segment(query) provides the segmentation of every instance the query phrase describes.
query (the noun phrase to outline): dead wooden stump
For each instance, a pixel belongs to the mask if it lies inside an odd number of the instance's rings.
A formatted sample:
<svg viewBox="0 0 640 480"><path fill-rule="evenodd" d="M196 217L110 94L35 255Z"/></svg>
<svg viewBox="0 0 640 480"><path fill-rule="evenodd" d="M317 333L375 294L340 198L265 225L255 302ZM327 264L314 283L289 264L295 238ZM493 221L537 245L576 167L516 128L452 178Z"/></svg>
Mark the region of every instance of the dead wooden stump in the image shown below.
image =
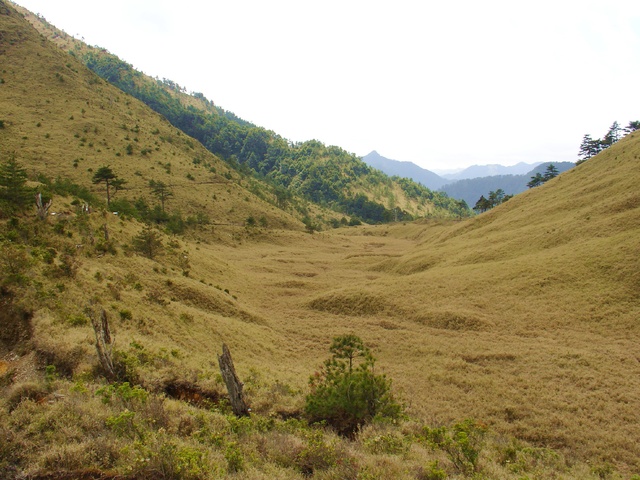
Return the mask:
<svg viewBox="0 0 640 480"><path fill-rule="evenodd" d="M38 217L44 222L47 218L48 212L52 204L52 199L45 203L43 203L41 193L37 193L35 197L36 205L36 209Z"/></svg>
<svg viewBox="0 0 640 480"><path fill-rule="evenodd" d="M117 376L115 370L112 353L112 340L107 315L105 310L101 308L100 319L93 309L89 309L91 313L89 313L96 338L96 348L99 360L102 367L108 380L111 381L115 380Z"/></svg>
<svg viewBox="0 0 640 480"><path fill-rule="evenodd" d="M223 379L226 385L229 395L229 397L233 412L237 417L248 416L250 415L250 410L246 403L242 389L244 384L239 379L235 371L234 365L228 347L223 343L223 354L218 356L218 361Z"/></svg>

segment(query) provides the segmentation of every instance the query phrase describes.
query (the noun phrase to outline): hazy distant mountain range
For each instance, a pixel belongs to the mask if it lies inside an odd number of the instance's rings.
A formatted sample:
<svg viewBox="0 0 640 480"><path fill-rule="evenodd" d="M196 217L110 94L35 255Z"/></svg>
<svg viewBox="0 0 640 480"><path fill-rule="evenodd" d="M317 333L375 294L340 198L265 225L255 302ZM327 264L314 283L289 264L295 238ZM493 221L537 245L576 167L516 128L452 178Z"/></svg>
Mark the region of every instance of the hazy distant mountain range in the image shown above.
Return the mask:
<svg viewBox="0 0 640 480"><path fill-rule="evenodd" d="M459 172L448 174L442 174L441 176L449 181L475 178L502 175L520 175L529 173L537 166L543 162L538 162L530 164L522 162L512 166L505 166L497 164L483 165L473 165Z"/></svg>
<svg viewBox="0 0 640 480"><path fill-rule="evenodd" d="M431 171L423 168L412 162L394 160L383 157L375 150L361 158L365 163L391 176L396 176L410 178L433 190L437 190L444 185L451 181Z"/></svg>
<svg viewBox="0 0 640 480"><path fill-rule="evenodd" d="M509 195L515 195L528 189L527 184L538 172L544 175L546 168L552 163L558 169L559 174L576 166L573 162L546 162L540 164L530 171L524 174L516 175L511 174L507 175L496 175L484 177L470 178L461 179L445 185L439 189L452 198L465 200L472 209L475 204L483 194L486 198L490 192L502 189Z"/></svg>
<svg viewBox="0 0 640 480"><path fill-rule="evenodd" d="M460 200L465 200L471 208L482 195L488 196L488 192L503 189L506 194L513 195L525 191L532 176L539 172L543 174L550 162L527 164L522 162L513 166L491 165L473 165L457 173L438 175L411 162L388 159L382 156L377 151L373 151L361 159L367 164L382 171L388 175L393 176L408 177L430 189L443 191L450 197ZM575 166L574 162L552 162L556 169L561 173Z"/></svg>

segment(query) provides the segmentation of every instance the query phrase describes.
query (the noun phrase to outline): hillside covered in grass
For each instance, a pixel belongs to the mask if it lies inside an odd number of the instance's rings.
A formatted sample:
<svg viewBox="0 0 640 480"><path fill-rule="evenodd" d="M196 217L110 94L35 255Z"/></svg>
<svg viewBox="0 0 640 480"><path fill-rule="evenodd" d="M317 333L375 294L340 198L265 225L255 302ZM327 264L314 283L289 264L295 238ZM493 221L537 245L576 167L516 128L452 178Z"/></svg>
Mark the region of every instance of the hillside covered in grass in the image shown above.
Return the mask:
<svg viewBox="0 0 640 480"><path fill-rule="evenodd" d="M369 223L384 223L424 217L450 217L469 216L471 212L466 205L441 193L432 191L409 179L394 179L370 167L357 157L336 146L327 146L316 140L292 143L274 132L247 122L232 113L218 107L200 93L187 94L186 89L167 79L154 79L146 76L127 63L103 49L89 46L57 29L44 19L22 10L38 30L101 77L142 102L165 117L173 125L197 140L210 151L244 174L254 176L272 185L281 196L293 194L320 205Z"/></svg>
<svg viewBox="0 0 640 480"><path fill-rule="evenodd" d="M345 215L294 195L280 200L275 185L242 173L134 98L106 82L33 29L7 2L0 1L1 114L0 263L0 471L8 479L216 479L299 479L586 478L636 479L640 473L640 364L637 358L640 278L640 198L637 190L640 137L637 131L572 170L481 215L464 220L444 219L329 229L310 234L302 220L328 225ZM358 335L376 358L376 373L385 374L404 411L402 417L369 419L353 436L341 436L327 424L313 424L304 405L336 336ZM240 418L232 414L217 360L224 342L230 348L252 415ZM100 362L94 325L105 316L109 324L114 376ZM111 208L107 208L105 182L94 183L95 175L107 164L124 184L112 190ZM35 190L52 203L46 216L38 217L32 201ZM163 182L173 194L162 200L150 182ZM18 186L21 167L28 181ZM11 158L17 164L8 183Z"/></svg>

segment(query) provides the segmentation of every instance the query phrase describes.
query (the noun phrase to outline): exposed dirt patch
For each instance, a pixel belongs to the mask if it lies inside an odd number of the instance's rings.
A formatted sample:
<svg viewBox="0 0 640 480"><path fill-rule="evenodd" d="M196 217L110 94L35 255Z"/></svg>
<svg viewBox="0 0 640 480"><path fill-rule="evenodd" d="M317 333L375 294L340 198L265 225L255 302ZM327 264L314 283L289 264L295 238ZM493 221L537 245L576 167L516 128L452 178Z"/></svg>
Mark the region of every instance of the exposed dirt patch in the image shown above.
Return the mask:
<svg viewBox="0 0 640 480"><path fill-rule="evenodd" d="M490 364L506 362L511 362L517 359L516 355L505 353L496 353L494 354L486 354L468 355L464 355L461 357L465 362L481 365L486 365Z"/></svg>
<svg viewBox="0 0 640 480"><path fill-rule="evenodd" d="M203 408L209 408L219 403L221 398L220 394L216 391L212 390L208 390L187 381L173 381L165 384L163 391L168 397L183 401L195 406Z"/></svg>
<svg viewBox="0 0 640 480"><path fill-rule="evenodd" d="M12 350L19 344L29 340L33 334L33 327L31 321L33 314L14 303L14 295L9 289L2 287L0 290L0 326L0 354L4 351Z"/></svg>

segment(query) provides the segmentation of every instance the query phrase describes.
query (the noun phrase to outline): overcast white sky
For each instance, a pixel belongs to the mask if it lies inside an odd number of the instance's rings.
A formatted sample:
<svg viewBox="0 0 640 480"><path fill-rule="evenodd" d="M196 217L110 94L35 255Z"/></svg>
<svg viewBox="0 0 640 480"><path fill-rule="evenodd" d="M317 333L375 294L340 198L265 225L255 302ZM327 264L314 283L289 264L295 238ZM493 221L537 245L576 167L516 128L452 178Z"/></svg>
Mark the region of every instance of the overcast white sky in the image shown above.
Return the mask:
<svg viewBox="0 0 640 480"><path fill-rule="evenodd" d="M148 75L171 79L191 91L201 92L216 104L293 141L316 139L362 156L374 149L387 158L413 162L431 170L454 169L476 164L552 161L575 161L583 134L602 137L615 120L624 126L631 120L640 120L640 0L437 1L313 0L114 0L97 2L82 0L16 0L20 4L76 37L109 50Z"/></svg>

